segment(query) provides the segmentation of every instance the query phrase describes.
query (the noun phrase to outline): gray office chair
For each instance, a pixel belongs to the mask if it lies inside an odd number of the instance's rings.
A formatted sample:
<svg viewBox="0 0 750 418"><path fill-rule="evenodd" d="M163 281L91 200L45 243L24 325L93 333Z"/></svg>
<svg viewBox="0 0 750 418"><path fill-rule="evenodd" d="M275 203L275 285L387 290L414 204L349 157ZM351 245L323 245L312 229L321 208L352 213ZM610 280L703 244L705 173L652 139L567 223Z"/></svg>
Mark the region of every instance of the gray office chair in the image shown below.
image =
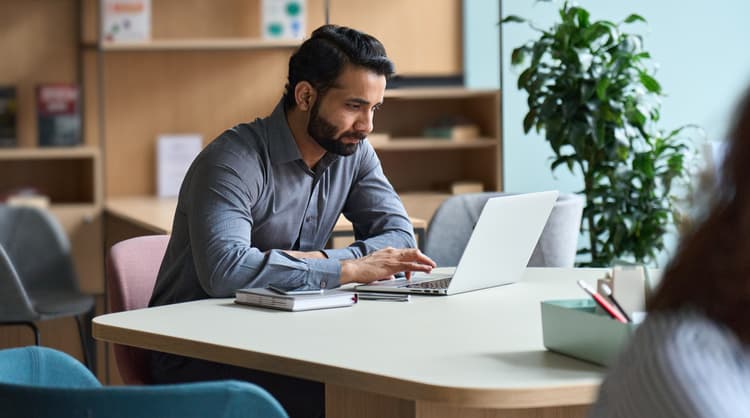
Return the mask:
<svg viewBox="0 0 750 418"><path fill-rule="evenodd" d="M40 345L39 331L34 322L61 317L75 316L77 322L86 365L93 369L93 340L89 337L87 320L93 315L94 297L80 292L70 253L70 244L60 225L48 212L35 208L0 205L0 324L19 324L28 326L33 330L36 345Z"/></svg>
<svg viewBox="0 0 750 418"><path fill-rule="evenodd" d="M434 260L438 266L456 266L469 240L472 231L487 200L493 197L507 195L501 191L457 195L449 198L442 203L433 216L428 226L424 248L424 252ZM581 196L570 194L560 194L527 265L531 267L573 267L575 260L584 200Z"/></svg>

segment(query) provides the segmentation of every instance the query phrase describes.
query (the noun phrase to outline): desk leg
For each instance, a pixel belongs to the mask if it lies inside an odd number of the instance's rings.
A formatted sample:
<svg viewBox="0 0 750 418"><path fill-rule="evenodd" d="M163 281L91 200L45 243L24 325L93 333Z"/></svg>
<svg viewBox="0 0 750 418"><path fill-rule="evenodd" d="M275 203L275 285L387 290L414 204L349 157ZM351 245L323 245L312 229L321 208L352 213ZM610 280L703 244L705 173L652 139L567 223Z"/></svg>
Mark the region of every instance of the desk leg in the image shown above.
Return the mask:
<svg viewBox="0 0 750 418"><path fill-rule="evenodd" d="M326 384L326 418L378 418L382 417L397 418L513 418L582 418L586 416L587 406L574 406L504 410L496 409L484 409L464 408L430 402L405 400L343 387Z"/></svg>

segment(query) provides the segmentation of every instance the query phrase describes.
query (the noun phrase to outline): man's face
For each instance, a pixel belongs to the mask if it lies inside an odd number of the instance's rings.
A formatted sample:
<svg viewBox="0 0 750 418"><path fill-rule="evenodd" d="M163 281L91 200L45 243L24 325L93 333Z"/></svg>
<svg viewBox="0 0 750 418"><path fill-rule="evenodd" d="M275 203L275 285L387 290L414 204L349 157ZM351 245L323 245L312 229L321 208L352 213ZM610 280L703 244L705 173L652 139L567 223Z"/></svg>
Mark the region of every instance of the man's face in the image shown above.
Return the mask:
<svg viewBox="0 0 750 418"><path fill-rule="evenodd" d="M311 109L310 117L307 128L308 134L323 148L327 151L342 156L348 156L355 152L360 141L367 137L373 128L373 115L382 103L385 87L385 77L363 68L351 66L347 66L331 88L322 96L317 98Z"/></svg>

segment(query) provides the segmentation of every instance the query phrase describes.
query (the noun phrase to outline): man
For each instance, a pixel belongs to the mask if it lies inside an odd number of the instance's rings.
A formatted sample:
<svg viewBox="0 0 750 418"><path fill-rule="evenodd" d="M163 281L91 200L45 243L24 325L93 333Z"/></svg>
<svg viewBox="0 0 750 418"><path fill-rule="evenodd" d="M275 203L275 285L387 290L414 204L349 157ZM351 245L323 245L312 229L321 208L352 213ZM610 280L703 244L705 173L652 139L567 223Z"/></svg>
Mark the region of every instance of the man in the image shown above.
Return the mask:
<svg viewBox="0 0 750 418"><path fill-rule="evenodd" d="M276 286L289 289L333 288L349 282L367 283L403 272L430 271L436 264L416 249L413 230L401 201L385 177L373 148L364 140L373 128L373 115L382 103L387 79L394 71L381 43L373 37L349 28L327 25L316 30L291 57L285 96L269 117L236 126L221 135L203 150L190 167L181 188L171 237L149 305L154 306L213 297L231 297L238 288ZM155 352L152 363L155 382L169 382L229 378L239 378L260 384L276 396L292 417L322 415L323 387L318 383ZM357 240L347 248L334 250L324 248L341 212L352 222Z"/></svg>

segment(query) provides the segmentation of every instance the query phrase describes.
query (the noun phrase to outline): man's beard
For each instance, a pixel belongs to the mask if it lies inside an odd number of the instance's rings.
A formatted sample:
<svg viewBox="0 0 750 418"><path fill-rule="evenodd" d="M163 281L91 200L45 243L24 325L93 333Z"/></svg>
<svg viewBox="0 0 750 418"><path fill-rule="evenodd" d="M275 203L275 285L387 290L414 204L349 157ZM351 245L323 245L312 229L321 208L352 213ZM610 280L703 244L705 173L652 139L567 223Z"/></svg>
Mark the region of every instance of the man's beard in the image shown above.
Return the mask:
<svg viewBox="0 0 750 418"><path fill-rule="evenodd" d="M366 137L366 134L351 131L345 132L336 138L337 127L332 124L319 115L319 105L320 101L316 101L311 110L311 115L307 130L309 135L322 147L327 151L334 154L342 156L347 156L353 154L360 143L344 143L341 139L347 137L362 140Z"/></svg>

